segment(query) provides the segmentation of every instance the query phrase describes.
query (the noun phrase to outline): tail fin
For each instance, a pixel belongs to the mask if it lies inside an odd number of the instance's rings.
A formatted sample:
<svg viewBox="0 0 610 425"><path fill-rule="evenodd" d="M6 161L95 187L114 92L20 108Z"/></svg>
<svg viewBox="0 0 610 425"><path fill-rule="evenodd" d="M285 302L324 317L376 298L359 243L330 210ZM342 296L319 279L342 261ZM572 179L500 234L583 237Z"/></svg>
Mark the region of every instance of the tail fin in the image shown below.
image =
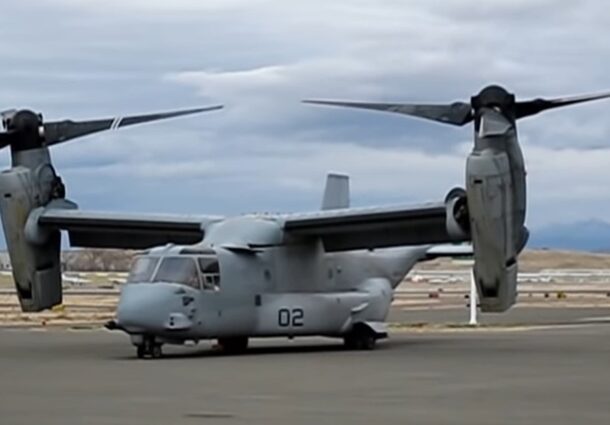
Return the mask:
<svg viewBox="0 0 610 425"><path fill-rule="evenodd" d="M330 173L327 176L323 199L321 207L322 210L327 210L349 208L350 204L349 175Z"/></svg>

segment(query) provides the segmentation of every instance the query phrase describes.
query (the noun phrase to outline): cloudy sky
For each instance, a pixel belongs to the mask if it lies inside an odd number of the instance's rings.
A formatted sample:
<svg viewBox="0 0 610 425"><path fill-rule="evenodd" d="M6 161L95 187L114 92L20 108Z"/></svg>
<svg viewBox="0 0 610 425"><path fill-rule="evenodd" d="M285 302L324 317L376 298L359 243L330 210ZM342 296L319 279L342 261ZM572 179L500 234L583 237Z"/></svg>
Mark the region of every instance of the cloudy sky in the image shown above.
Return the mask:
<svg viewBox="0 0 610 425"><path fill-rule="evenodd" d="M471 146L471 128L454 128L392 115L311 107L298 103L301 98L316 97L379 101L464 101L488 83L502 83L521 97L556 96L610 90L610 18L605 1L525 0L456 1L400 0L30 0L3 2L0 17L0 108L29 107L43 112L47 119L107 116L222 103L223 111L91 137L54 148L55 164L68 186L68 196L86 209L232 214L255 211L292 211L317 209L326 171L340 171L352 175L353 203L359 205L441 200L450 188L463 184L465 158ZM529 174L529 226L596 218L610 220L610 101L550 112L520 122L520 132ZM0 156L3 167L10 163L6 150Z"/></svg>

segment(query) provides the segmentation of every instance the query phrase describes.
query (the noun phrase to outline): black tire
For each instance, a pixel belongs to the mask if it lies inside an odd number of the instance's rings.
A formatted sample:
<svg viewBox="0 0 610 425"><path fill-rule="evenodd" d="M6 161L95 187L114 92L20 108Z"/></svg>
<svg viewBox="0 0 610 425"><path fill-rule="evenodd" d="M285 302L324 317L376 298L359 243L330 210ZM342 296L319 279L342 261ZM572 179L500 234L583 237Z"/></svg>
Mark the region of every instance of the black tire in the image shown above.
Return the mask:
<svg viewBox="0 0 610 425"><path fill-rule="evenodd" d="M362 333L359 343L360 347L358 347L362 350L372 350L375 348L377 340L376 336L371 332L369 330L368 332Z"/></svg>
<svg viewBox="0 0 610 425"><path fill-rule="evenodd" d="M358 342L354 335L355 334L350 333L350 334L344 337L344 347L349 350L354 350L358 349Z"/></svg>
<svg viewBox="0 0 610 425"><path fill-rule="evenodd" d="M376 347L377 337L374 332L367 327L361 326L356 326L350 333L344 337L344 342L345 348L352 350L372 350Z"/></svg>
<svg viewBox="0 0 610 425"><path fill-rule="evenodd" d="M237 354L242 353L246 351L248 346L248 337L233 337L229 338L218 338L218 344L222 352L226 354Z"/></svg>
<svg viewBox="0 0 610 425"><path fill-rule="evenodd" d="M140 360L141 359L145 358L146 354L146 350L144 345L138 345L137 348L137 356Z"/></svg>
<svg viewBox="0 0 610 425"><path fill-rule="evenodd" d="M159 344L154 344L151 349L151 357L155 359L161 358L163 354L162 353L162 346Z"/></svg>

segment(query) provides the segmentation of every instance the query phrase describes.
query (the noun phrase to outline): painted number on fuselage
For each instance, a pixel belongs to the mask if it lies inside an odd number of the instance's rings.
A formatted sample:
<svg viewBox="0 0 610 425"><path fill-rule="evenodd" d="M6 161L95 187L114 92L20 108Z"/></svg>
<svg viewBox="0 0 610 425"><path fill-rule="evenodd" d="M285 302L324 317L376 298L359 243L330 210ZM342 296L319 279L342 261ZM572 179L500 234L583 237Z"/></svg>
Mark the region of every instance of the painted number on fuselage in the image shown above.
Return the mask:
<svg viewBox="0 0 610 425"><path fill-rule="evenodd" d="M278 325L281 327L302 327L304 324L303 320L304 318L304 313L303 309L299 308L291 308L293 309L286 308L282 308L278 310Z"/></svg>

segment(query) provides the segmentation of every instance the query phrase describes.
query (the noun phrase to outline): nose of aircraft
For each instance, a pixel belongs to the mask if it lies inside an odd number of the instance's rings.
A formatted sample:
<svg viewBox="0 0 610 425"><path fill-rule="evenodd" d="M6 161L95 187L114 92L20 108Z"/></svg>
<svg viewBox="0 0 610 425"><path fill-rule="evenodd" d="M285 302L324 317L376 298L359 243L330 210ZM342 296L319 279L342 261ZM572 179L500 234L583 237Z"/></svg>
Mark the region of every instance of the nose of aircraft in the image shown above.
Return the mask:
<svg viewBox="0 0 610 425"><path fill-rule="evenodd" d="M176 285L171 284L159 283L150 284L146 283L138 284L126 284L122 289L118 307L117 308L117 325L131 333L162 331L165 326L171 313L181 306L177 305L182 296L180 294L181 288Z"/></svg>

